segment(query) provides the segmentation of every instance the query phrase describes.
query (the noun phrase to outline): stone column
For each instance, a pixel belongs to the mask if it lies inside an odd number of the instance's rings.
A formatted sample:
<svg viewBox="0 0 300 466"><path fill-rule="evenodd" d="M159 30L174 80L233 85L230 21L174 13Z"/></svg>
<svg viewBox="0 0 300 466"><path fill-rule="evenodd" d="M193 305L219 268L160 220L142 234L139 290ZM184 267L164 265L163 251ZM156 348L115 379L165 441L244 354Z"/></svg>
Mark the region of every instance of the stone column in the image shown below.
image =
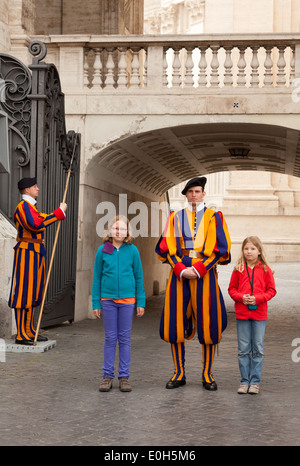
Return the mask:
<svg viewBox="0 0 300 466"><path fill-rule="evenodd" d="M31 40L31 36L34 32L35 8L34 0L9 0L8 5L9 10L8 13L8 19L11 43L11 54L23 61L27 64L31 62L29 52L27 52L27 56L24 57L24 47L27 48Z"/></svg>
<svg viewBox="0 0 300 466"><path fill-rule="evenodd" d="M100 0L100 34L143 34L144 12L144 0Z"/></svg>
<svg viewBox="0 0 300 466"><path fill-rule="evenodd" d="M144 0L87 0L83 2L82 0L62 0L62 34L143 34L144 12Z"/></svg>
<svg viewBox="0 0 300 466"><path fill-rule="evenodd" d="M260 215L272 213L273 214L278 212L278 197L274 193L275 188L272 186L271 179L271 174L267 172L260 172L258 177L254 171L235 171L230 173L229 182L228 186L226 188L226 193L223 199L223 208L227 211L236 215L256 215L258 211Z"/></svg>
<svg viewBox="0 0 300 466"><path fill-rule="evenodd" d="M9 0L3 0L1 5L0 14L0 46L1 50L5 53L9 50L10 46L9 26L8 25L9 4Z"/></svg>

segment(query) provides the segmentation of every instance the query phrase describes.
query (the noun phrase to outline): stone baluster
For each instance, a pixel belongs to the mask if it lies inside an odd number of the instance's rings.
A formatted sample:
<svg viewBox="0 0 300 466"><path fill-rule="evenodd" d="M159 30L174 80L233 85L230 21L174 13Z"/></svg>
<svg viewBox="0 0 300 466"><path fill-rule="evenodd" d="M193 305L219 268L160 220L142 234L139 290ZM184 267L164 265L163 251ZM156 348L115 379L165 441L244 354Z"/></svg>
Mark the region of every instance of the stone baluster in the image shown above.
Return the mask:
<svg viewBox="0 0 300 466"><path fill-rule="evenodd" d="M211 69L211 73L210 82L211 87L217 87L219 84L219 73L218 75L219 64L218 55L219 47L218 45L216 46L212 46L210 47L212 51Z"/></svg>
<svg viewBox="0 0 300 466"><path fill-rule="evenodd" d="M295 46L291 46L293 47L290 47L290 56L291 54L290 63L290 85L292 85L293 81L295 78Z"/></svg>
<svg viewBox="0 0 300 466"><path fill-rule="evenodd" d="M164 47L163 50L163 87L167 87L168 85L168 66L167 57L167 53L169 49Z"/></svg>
<svg viewBox="0 0 300 466"><path fill-rule="evenodd" d="M117 86L120 88L124 88L128 87L128 82L127 65L126 56L127 48L125 47L119 47L118 50L119 50L120 56L118 66L119 70L118 71L118 75Z"/></svg>
<svg viewBox="0 0 300 466"><path fill-rule="evenodd" d="M177 87L181 85L181 79L180 72L181 64L179 56L180 51L180 47L174 47L174 55L173 64L172 85L173 87Z"/></svg>
<svg viewBox="0 0 300 466"><path fill-rule="evenodd" d="M139 56L139 48L135 48L133 47L131 48L132 52L131 72L130 83L130 87L137 88L138 88L140 84L139 67L140 69Z"/></svg>
<svg viewBox="0 0 300 466"><path fill-rule="evenodd" d="M84 48L84 77L83 79L84 83L84 87L89 87L90 84L89 79L89 55L90 49L86 48L85 50Z"/></svg>
<svg viewBox="0 0 300 466"><path fill-rule="evenodd" d="M148 57L147 48L146 48L142 50L143 56L143 81L142 85L143 87L147 87L147 78L148 72L147 74L148 62Z"/></svg>
<svg viewBox="0 0 300 466"><path fill-rule="evenodd" d="M199 68L199 74L198 85L203 87L207 85L207 78L206 71L207 67L206 52L206 47L200 47L202 46L199 47L200 51L200 58L198 66Z"/></svg>
<svg viewBox="0 0 300 466"><path fill-rule="evenodd" d="M253 53L251 62L250 67L251 65L251 78L250 83L251 87L258 87L259 85L259 74L258 70L259 66L258 53L258 49L261 47L256 45L255 45L253 46L252 47L252 51Z"/></svg>
<svg viewBox="0 0 300 466"><path fill-rule="evenodd" d="M286 75L285 71L286 63L284 55L286 47L281 45L282 46L278 46L279 56L277 64L278 69L277 76L277 86L285 86L286 84Z"/></svg>
<svg viewBox="0 0 300 466"><path fill-rule="evenodd" d="M273 72L272 74L273 61L271 56L272 52L272 46L268 45L269 46L265 46L266 54L266 58L264 64L265 69L264 78L264 85L267 87L271 87L273 83Z"/></svg>
<svg viewBox="0 0 300 466"><path fill-rule="evenodd" d="M233 75L232 71L233 63L231 55L232 50L232 46L224 46L225 52L226 54L224 64L225 71L224 74L224 86L232 86L233 84Z"/></svg>
<svg viewBox="0 0 300 466"><path fill-rule="evenodd" d="M106 73L105 86L106 88L110 88L114 87L115 82L114 77L114 71L115 65L113 57L113 53L114 49L112 48L107 48L106 50L108 54L107 56L106 69Z"/></svg>
<svg viewBox="0 0 300 466"><path fill-rule="evenodd" d="M245 51L246 47L240 47L239 50L239 54L240 54L237 66L238 66L237 83L238 86L245 86L246 82L246 75L245 70L246 66L245 55Z"/></svg>
<svg viewBox="0 0 300 466"><path fill-rule="evenodd" d="M193 46L186 46L186 55L185 68L185 72L184 85L187 87L193 87L194 83L193 74L194 61L193 63L192 53L194 48Z"/></svg>
<svg viewBox="0 0 300 466"><path fill-rule="evenodd" d="M104 49L99 48L95 48L97 49L94 49L95 53L94 70L94 78L92 84L93 86L97 86L101 87L102 85L102 75L101 77L102 71L101 52Z"/></svg>

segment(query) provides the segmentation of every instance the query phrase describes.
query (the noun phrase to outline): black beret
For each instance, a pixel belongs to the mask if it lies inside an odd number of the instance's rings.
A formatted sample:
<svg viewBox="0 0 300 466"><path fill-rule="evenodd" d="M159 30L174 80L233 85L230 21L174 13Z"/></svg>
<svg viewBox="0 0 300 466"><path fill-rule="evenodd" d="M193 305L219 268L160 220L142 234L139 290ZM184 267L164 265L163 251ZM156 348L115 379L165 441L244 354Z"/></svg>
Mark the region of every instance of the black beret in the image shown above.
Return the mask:
<svg viewBox="0 0 300 466"><path fill-rule="evenodd" d="M185 195L186 193L191 187L200 186L204 189L207 179L206 177L196 177L198 178L194 178L188 181L186 185L182 191L182 194Z"/></svg>
<svg viewBox="0 0 300 466"><path fill-rule="evenodd" d="M37 180L34 176L34 178L22 178L18 183L18 189L21 190L26 189L24 188L29 188L34 185L37 184Z"/></svg>

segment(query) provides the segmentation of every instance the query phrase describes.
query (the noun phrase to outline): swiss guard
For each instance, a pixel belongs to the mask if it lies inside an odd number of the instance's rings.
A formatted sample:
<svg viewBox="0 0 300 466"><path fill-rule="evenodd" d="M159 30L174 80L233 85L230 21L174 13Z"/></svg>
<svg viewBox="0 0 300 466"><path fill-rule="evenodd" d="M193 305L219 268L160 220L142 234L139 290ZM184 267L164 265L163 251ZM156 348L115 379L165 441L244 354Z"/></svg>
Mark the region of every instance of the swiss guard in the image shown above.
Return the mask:
<svg viewBox="0 0 300 466"><path fill-rule="evenodd" d="M228 264L231 259L230 252L231 242L225 220L221 212L216 212L204 205L206 177L201 177L190 179L181 193L187 197L187 207L177 212L171 212L168 219L163 233L156 246L156 253L161 261L170 265L171 269L166 290L164 306L161 318L160 329L160 335L162 339L170 343L175 369L173 377L166 383L166 388L173 389L186 384L185 363L185 339L192 339L197 331L199 341L202 346L203 364L202 379L203 387L208 390L217 390L217 385L212 374L212 368L216 345L221 341L222 333L227 325L227 316L223 298L218 283L217 264Z"/></svg>
<svg viewBox="0 0 300 466"><path fill-rule="evenodd" d="M50 214L45 214L38 211L36 207L37 199L39 191L36 178L23 178L18 183L18 188L22 196L22 200L18 204L14 213L14 220L17 230L16 246L14 248L14 259L12 277L11 289L8 303L9 307L15 309L17 332L15 342L18 344L29 345L34 345L35 331L33 324L34 314L34 308L39 306L42 300L45 280L45 259L46 253L44 245L44 232L47 227L59 220L64 220L67 207L66 203L61 203L59 208ZM46 336L38 335L36 341L47 341Z"/></svg>

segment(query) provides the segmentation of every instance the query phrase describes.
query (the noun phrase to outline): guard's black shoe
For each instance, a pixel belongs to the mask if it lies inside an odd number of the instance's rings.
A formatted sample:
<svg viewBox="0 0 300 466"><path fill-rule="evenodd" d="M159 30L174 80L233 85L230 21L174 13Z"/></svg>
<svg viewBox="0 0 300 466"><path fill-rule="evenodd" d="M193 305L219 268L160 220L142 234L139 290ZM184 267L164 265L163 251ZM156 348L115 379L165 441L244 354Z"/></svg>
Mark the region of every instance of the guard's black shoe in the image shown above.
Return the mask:
<svg viewBox="0 0 300 466"><path fill-rule="evenodd" d="M48 341L48 338L42 335L38 335L37 340L37 341L41 342L45 342ZM34 338L33 339L34 341Z"/></svg>
<svg viewBox="0 0 300 466"><path fill-rule="evenodd" d="M211 382L213 383L205 382L203 382L203 387L207 390L213 391L217 390L217 385L215 381Z"/></svg>
<svg viewBox="0 0 300 466"><path fill-rule="evenodd" d="M15 339L15 343L21 345L33 346L34 342L31 340L19 340Z"/></svg>
<svg viewBox="0 0 300 466"><path fill-rule="evenodd" d="M186 380L173 380L171 379L167 382L166 387L167 389L171 389L178 388L178 387L186 384Z"/></svg>

